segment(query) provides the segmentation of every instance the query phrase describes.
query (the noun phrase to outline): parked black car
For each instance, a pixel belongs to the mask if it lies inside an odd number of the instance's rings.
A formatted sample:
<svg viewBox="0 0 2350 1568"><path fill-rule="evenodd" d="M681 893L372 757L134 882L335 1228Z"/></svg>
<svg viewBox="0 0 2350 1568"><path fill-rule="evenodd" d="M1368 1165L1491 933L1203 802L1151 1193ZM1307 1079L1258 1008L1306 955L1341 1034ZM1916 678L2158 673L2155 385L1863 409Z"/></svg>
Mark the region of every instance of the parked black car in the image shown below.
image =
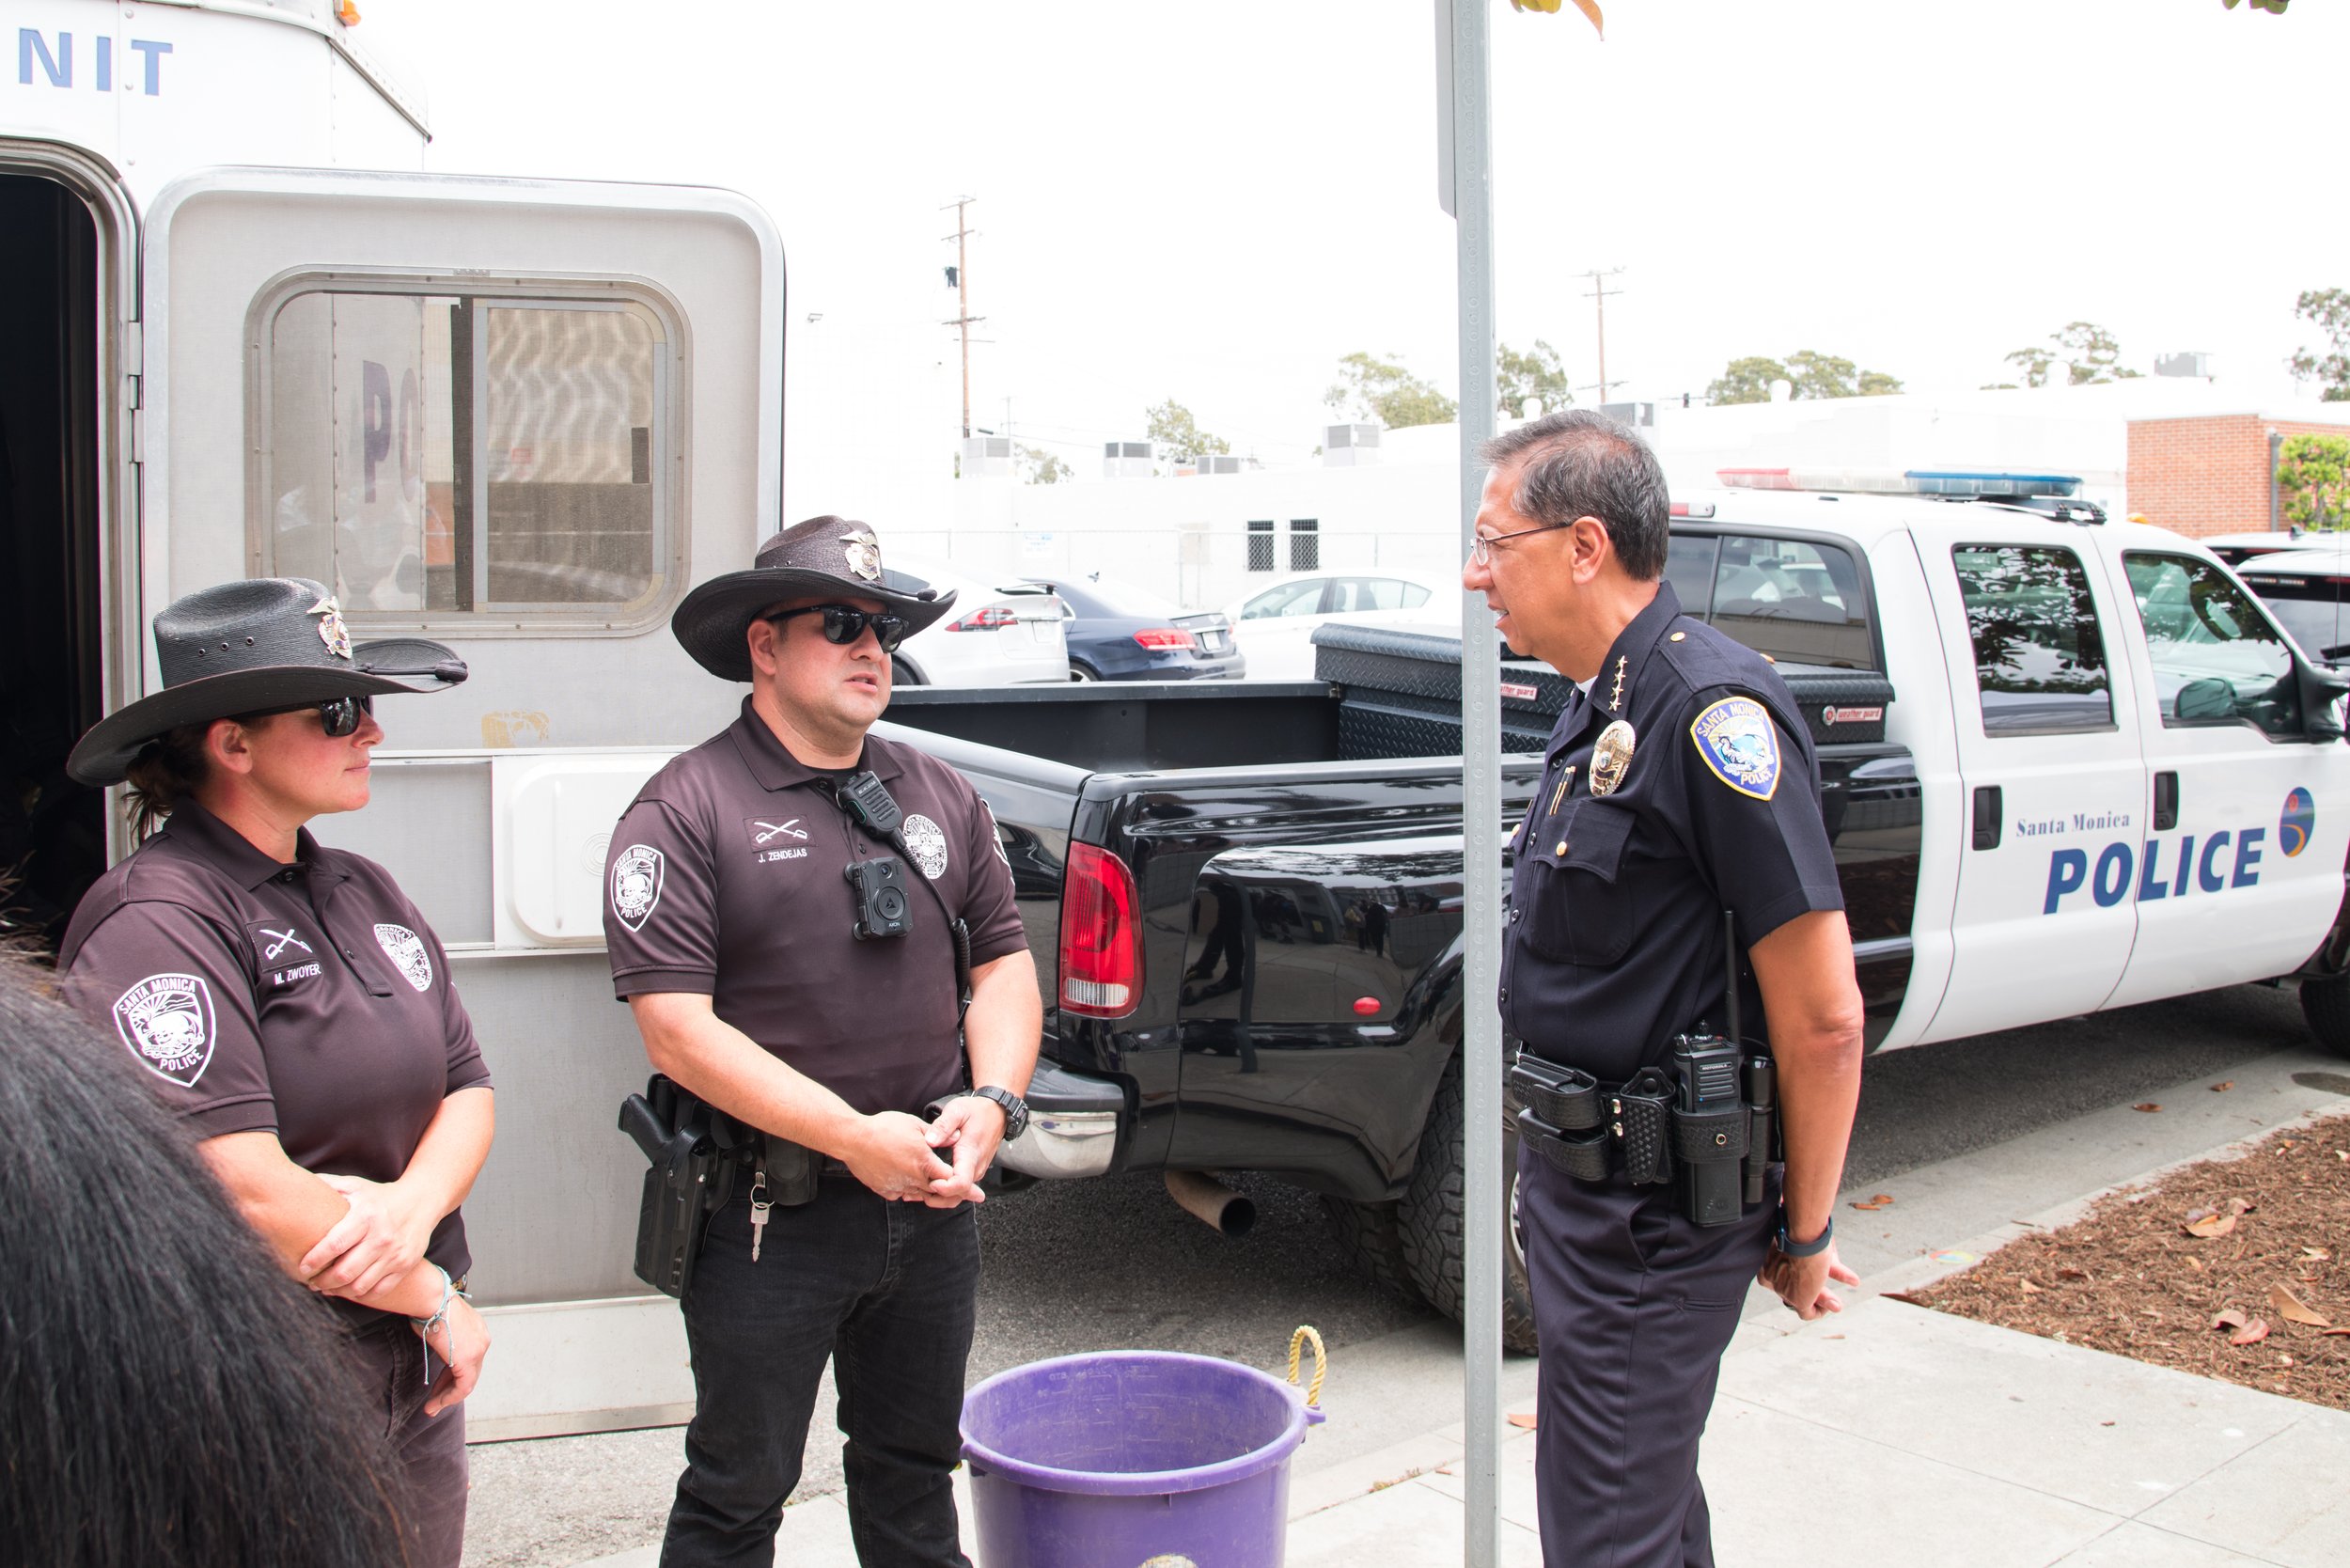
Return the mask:
<svg viewBox="0 0 2350 1568"><path fill-rule="evenodd" d="M1099 573L1074 580L1054 579L1050 585L1067 605L1065 631L1072 681L1167 681L1241 677L1246 662L1233 643L1230 622L1219 611L1185 612L1146 591L1101 580Z"/></svg>

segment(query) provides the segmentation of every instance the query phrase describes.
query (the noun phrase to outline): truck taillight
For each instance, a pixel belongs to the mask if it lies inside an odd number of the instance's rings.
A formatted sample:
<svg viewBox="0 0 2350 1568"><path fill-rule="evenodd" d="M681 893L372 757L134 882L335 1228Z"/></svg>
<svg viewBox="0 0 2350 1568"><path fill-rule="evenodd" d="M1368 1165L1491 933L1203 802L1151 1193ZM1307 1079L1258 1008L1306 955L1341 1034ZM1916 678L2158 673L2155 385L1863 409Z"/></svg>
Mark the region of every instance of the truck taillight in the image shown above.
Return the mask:
<svg viewBox="0 0 2350 1568"><path fill-rule="evenodd" d="M1193 646L1193 638L1190 633L1175 628L1142 629L1134 634L1135 639L1142 648L1153 650L1187 649Z"/></svg>
<svg viewBox="0 0 2350 1568"><path fill-rule="evenodd" d="M948 629L956 632L1000 629L1017 624L1018 618L1015 612L1008 606L996 605L981 609L952 623Z"/></svg>
<svg viewBox="0 0 2350 1568"><path fill-rule="evenodd" d="M1136 886L1129 868L1115 855L1092 845L1073 842L1065 872L1059 939L1059 999L1064 1010L1083 1015L1108 1018L1125 1016L1138 1005L1143 981Z"/></svg>

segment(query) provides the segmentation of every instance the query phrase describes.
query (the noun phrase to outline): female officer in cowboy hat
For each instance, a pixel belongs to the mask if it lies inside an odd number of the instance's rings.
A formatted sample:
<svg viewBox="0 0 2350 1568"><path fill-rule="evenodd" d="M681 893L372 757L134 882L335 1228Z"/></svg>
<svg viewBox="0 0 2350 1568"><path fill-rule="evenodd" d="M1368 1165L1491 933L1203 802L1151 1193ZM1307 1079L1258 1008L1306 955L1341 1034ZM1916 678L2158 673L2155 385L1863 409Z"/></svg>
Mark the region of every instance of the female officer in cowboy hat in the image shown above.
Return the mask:
<svg viewBox="0 0 2350 1568"><path fill-rule="evenodd" d="M462 1409L487 1351L487 1332L461 1291L470 1262L458 1208L485 1157L494 1129L490 1082L438 938L380 865L316 843L306 823L367 804L369 753L384 736L370 711L375 696L443 690L465 678L464 663L441 645L410 638L352 647L333 597L315 581L264 578L220 585L176 601L153 620L164 687L97 724L72 752L68 771L92 786L127 782L138 849L92 886L75 911L59 956L69 996L149 1074L150 1087L178 1112L227 1192L287 1270L332 1303L355 1372L352 1391L384 1425L408 1482L401 1508L408 1561L455 1568L461 1555L466 1478ZM238 1303L212 1301L190 1309L234 1315ZM133 1215L122 1237L133 1259L140 1243Z"/></svg>

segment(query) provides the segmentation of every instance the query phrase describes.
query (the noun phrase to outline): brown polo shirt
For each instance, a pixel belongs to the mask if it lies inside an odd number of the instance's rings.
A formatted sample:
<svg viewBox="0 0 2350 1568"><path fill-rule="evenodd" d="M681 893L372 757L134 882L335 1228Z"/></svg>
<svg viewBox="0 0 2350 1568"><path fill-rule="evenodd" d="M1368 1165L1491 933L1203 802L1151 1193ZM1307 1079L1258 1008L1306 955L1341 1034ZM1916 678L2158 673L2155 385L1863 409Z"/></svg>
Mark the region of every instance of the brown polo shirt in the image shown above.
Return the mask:
<svg viewBox="0 0 2350 1568"><path fill-rule="evenodd" d="M962 1086L952 942L937 902L917 886L907 889L913 929L904 936L860 941L852 934L855 905L847 866L895 853L853 825L832 797L837 776L795 760L745 700L740 719L718 736L678 758L649 781L617 824L607 856L604 925L618 996L685 992L712 996L714 1014L866 1114L891 1109L917 1113L932 1100ZM974 966L1025 949L1026 939L993 816L965 778L923 752L869 736L862 756L904 812L903 837L919 863L909 874L925 878L971 929Z"/></svg>
<svg viewBox="0 0 2350 1568"><path fill-rule="evenodd" d="M192 801L177 807L164 827L99 881L78 904L59 954L68 997L108 1036L118 1041L199 1139L249 1131L274 1131L290 1161L308 1170L387 1182L400 1178L446 1095L491 1082L468 1017L450 982L446 956L432 931L382 867L359 855L321 846L303 830L294 865L281 865ZM426 1256L459 1278L471 1267L461 1214L451 1213L434 1231Z"/></svg>

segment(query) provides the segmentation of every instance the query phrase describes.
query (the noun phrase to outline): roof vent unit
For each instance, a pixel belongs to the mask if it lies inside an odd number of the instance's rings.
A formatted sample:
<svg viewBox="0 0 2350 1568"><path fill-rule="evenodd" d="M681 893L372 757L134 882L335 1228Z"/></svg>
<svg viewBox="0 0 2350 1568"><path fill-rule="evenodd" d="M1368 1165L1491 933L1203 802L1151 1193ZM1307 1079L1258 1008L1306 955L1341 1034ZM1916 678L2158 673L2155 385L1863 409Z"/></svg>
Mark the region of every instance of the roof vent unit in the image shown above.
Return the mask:
<svg viewBox="0 0 2350 1568"><path fill-rule="evenodd" d="M1324 465L1332 467L1372 465L1379 462L1383 427L1375 422L1325 425L1323 446Z"/></svg>
<svg viewBox="0 0 2350 1568"><path fill-rule="evenodd" d="M2156 356L2154 362L2154 374L2158 377L2212 379L2211 355L2205 353L2186 352Z"/></svg>
<svg viewBox="0 0 2350 1568"><path fill-rule="evenodd" d="M1191 471L1200 476L1220 475L1236 475L1242 471L1242 459L1234 455L1203 453L1190 461Z"/></svg>
<svg viewBox="0 0 2350 1568"><path fill-rule="evenodd" d="M1599 413L1624 425L1637 428L1653 428L1655 423L1655 404L1652 401L1606 402L1598 406Z"/></svg>
<svg viewBox="0 0 2350 1568"><path fill-rule="evenodd" d="M1104 444L1104 478L1108 479L1148 478L1152 472L1153 452L1152 444L1147 441L1111 441Z"/></svg>
<svg viewBox="0 0 2350 1568"><path fill-rule="evenodd" d="M960 476L964 479L1011 477L1013 468L1013 444L1010 437L996 435L974 435L965 437L961 444Z"/></svg>

